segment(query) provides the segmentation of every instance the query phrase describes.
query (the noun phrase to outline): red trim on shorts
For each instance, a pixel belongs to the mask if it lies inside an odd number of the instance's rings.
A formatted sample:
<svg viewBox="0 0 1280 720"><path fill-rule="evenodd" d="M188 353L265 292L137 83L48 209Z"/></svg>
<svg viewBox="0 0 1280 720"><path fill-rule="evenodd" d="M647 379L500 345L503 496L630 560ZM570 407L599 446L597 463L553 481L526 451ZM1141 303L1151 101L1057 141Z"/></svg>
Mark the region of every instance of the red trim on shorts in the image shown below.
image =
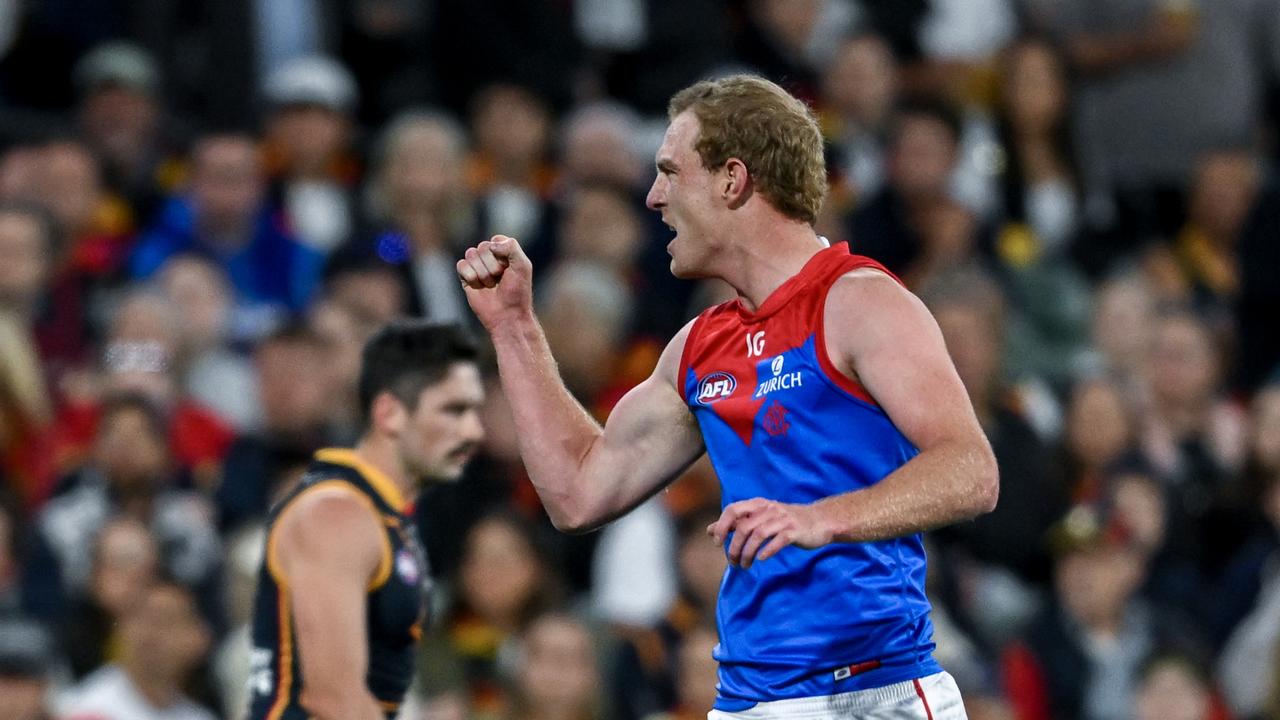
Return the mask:
<svg viewBox="0 0 1280 720"><path fill-rule="evenodd" d="M927 720L934 720L928 701L921 685L918 679L914 679L913 682L916 692L923 704L925 709Z"/></svg>

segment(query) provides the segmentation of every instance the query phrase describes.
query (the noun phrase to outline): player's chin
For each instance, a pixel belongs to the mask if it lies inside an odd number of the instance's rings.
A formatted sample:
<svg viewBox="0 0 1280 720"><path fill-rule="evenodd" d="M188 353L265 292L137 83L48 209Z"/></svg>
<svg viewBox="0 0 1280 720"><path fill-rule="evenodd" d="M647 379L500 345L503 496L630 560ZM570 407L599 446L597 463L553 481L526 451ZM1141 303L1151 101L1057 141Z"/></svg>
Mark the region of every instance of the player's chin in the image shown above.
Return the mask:
<svg viewBox="0 0 1280 720"><path fill-rule="evenodd" d="M452 455L424 468L418 474L425 484L450 484L459 481L464 474L471 455L469 454L464 457L456 457Z"/></svg>
<svg viewBox="0 0 1280 720"><path fill-rule="evenodd" d="M687 260L673 253L670 265L670 271L673 276L679 279L695 279L700 276L690 264Z"/></svg>

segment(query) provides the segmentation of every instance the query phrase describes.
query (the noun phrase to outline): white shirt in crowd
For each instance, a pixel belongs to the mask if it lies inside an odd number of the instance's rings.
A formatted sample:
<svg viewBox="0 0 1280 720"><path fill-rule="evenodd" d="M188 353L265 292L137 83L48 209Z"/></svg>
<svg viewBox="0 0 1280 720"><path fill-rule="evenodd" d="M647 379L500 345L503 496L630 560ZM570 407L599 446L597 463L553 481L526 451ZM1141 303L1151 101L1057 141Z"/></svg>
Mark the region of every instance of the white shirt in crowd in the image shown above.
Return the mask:
<svg viewBox="0 0 1280 720"><path fill-rule="evenodd" d="M151 705L137 689L122 668L116 665L107 665L84 678L82 682L70 688L56 700L54 716L60 720L217 720L212 713L184 697L180 697L168 707L158 708Z"/></svg>

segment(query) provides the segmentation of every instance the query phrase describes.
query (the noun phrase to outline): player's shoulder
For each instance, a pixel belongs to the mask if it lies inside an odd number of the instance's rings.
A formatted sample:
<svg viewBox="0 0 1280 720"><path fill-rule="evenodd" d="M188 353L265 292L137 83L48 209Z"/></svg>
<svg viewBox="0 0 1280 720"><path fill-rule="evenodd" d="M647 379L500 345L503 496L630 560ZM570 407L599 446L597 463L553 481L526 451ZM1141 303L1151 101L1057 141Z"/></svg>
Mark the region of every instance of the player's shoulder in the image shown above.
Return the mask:
<svg viewBox="0 0 1280 720"><path fill-rule="evenodd" d="M375 559L383 542L381 521L371 500L348 482L342 480L320 481L309 484L288 500L279 510L268 534L267 549L267 567L278 581L283 581L290 572L291 565L296 561L331 563L346 558L360 562Z"/></svg>
<svg viewBox="0 0 1280 720"><path fill-rule="evenodd" d="M835 280L827 296L824 311L824 323L828 338L840 345L874 343L891 340L896 341L921 332L931 335L932 317L923 301L887 270L872 265L850 269Z"/></svg>
<svg viewBox="0 0 1280 720"><path fill-rule="evenodd" d="M855 265L835 278L827 295L828 306L833 302L860 302L859 307L865 309L868 305L891 305L918 302L918 298L905 285L902 281L882 266L876 263Z"/></svg>
<svg viewBox="0 0 1280 720"><path fill-rule="evenodd" d="M310 482L289 499L278 513L274 529L307 542L325 543L346 540L378 526L378 511L371 499L352 484L342 479L334 477Z"/></svg>

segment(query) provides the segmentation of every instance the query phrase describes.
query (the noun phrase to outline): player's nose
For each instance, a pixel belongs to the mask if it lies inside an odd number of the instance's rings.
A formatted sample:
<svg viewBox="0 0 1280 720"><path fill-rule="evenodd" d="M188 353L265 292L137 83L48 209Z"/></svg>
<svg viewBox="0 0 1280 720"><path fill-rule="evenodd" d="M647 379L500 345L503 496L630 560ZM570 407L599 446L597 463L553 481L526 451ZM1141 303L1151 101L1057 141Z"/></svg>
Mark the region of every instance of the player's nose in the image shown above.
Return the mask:
<svg viewBox="0 0 1280 720"><path fill-rule="evenodd" d="M646 205L649 209L657 211L661 210L666 204L666 191L662 175L658 175L655 179L646 197Z"/></svg>
<svg viewBox="0 0 1280 720"><path fill-rule="evenodd" d="M472 411L467 413L466 420L463 425L462 433L466 441L477 443L484 439L484 427L478 411Z"/></svg>

